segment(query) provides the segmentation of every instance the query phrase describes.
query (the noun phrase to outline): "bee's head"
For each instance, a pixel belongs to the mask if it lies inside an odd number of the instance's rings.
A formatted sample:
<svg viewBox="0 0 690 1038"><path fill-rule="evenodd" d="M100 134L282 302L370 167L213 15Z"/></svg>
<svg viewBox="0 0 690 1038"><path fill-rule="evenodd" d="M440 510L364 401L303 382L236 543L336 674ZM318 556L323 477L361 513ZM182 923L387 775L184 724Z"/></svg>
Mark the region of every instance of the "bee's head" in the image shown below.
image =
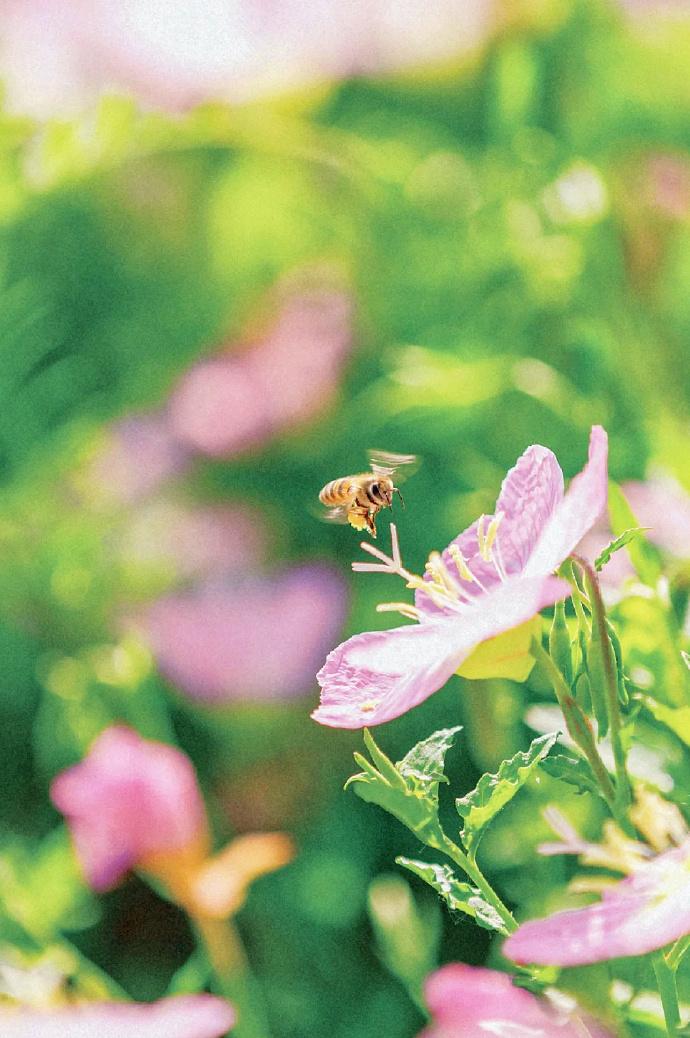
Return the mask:
<svg viewBox="0 0 690 1038"><path fill-rule="evenodd" d="M396 489L391 478L387 476L379 476L370 483L369 492L372 498L376 501L383 507L391 507L394 493Z"/></svg>

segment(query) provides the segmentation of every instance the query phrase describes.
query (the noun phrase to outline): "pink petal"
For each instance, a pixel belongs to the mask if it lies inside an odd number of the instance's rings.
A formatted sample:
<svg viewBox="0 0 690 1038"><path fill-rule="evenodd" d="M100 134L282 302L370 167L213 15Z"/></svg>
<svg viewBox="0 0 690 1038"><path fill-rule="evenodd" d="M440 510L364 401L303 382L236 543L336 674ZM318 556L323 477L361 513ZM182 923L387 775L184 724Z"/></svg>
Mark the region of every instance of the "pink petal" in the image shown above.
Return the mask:
<svg viewBox="0 0 690 1038"><path fill-rule="evenodd" d="M607 471L608 443L607 434L601 426L594 426L591 431L588 462L580 474L573 479L565 495L552 514L524 568L525 575L553 572L568 556L598 519L606 507L608 492L608 475Z"/></svg>
<svg viewBox="0 0 690 1038"><path fill-rule="evenodd" d="M93 1003L76 1006L67 1006L45 1011L0 1009L0 1020L3 1038L134 1038L222 1038L234 1024L235 1014L227 1002L209 995L170 997L153 1004L109 1003Z"/></svg>
<svg viewBox="0 0 690 1038"><path fill-rule="evenodd" d="M553 452L539 444L528 447L505 477L496 505L495 512L504 514L496 538L495 551L509 576L522 571L546 524L563 498L563 475ZM451 543L457 547L468 562L469 568L478 579L478 584L459 580L449 547L442 554L448 572L465 594L475 597L483 595L483 588L490 589L498 585L501 579L493 563L485 561L479 552L477 533L478 522L474 522ZM415 605L427 615L439 615L449 612L435 605L423 591L416 591ZM485 516L485 530L492 517Z"/></svg>
<svg viewBox="0 0 690 1038"><path fill-rule="evenodd" d="M641 955L661 947L690 932L690 840L684 845L662 854L628 878L606 891L602 901L581 909L559 912L543 919L526 922L504 944L504 953L515 962L572 966L592 963L620 957Z"/></svg>
<svg viewBox="0 0 690 1038"><path fill-rule="evenodd" d="M570 1017L556 1011L548 1002L514 985L509 975L488 969L452 963L431 974L425 985L425 998L434 1022L419 1038L485 1038L489 1035L508 1035L512 1038L605 1038L607 1033L597 1025L584 1021L582 1017Z"/></svg>
<svg viewBox="0 0 690 1038"><path fill-rule="evenodd" d="M56 806L66 816L86 878L95 890L109 889L131 868L150 853L183 848L204 835L206 828L205 810L192 764L183 753L171 746L142 739L135 731L122 727L110 727L98 737L84 761L57 776L52 785L51 796Z"/></svg>
<svg viewBox="0 0 690 1038"><path fill-rule="evenodd" d="M324 666L317 676L322 689L321 704L311 716L320 723L340 728L358 728L382 723L400 715L423 701L442 686L479 643L525 622L546 606L569 594L569 585L557 579L540 577L530 580L516 579L506 582L474 604L451 616L381 632L370 632L354 636L330 653Z"/></svg>

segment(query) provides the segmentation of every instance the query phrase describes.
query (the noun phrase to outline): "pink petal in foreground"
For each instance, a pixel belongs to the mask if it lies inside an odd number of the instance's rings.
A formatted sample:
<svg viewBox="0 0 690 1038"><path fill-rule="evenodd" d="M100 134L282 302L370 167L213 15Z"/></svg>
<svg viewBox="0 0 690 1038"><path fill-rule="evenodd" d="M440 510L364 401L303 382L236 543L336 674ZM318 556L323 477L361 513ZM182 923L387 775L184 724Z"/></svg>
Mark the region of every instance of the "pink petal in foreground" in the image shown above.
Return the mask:
<svg viewBox="0 0 690 1038"><path fill-rule="evenodd" d="M590 437L589 459L582 472L573 479L562 501L558 504L545 527L523 571L526 577L554 571L569 555L602 514L606 506L608 494L608 474L607 470L608 440L605 430L600 426L593 426Z"/></svg>
<svg viewBox="0 0 690 1038"><path fill-rule="evenodd" d="M322 689L321 704L312 715L317 722L334 727L358 728L382 723L398 716L422 702L443 685L478 644L525 622L545 607L567 596L570 586L554 577L540 577L529 580L511 579L460 612L440 619L380 632L372 632L356 635L331 652L317 677Z"/></svg>
<svg viewBox="0 0 690 1038"><path fill-rule="evenodd" d="M509 975L488 969L452 963L431 974L425 985L425 998L432 1016L432 1024L418 1038L488 1038L493 1035L514 1038L611 1038L601 1027L579 1016L556 1012L550 1004L525 990L514 986Z"/></svg>
<svg viewBox="0 0 690 1038"><path fill-rule="evenodd" d="M197 995L167 998L153 1004L99 1003L67 1006L45 1011L31 1010L0 1009L0 1027L3 1038L136 1038L222 1038L234 1024L235 1015L229 1003L209 995Z"/></svg>
<svg viewBox="0 0 690 1038"><path fill-rule="evenodd" d="M506 941L503 948L504 954L516 962L563 966L575 966L624 957L641 955L660 948L690 932L690 839L682 845L658 856L635 873L606 891L601 901L581 909L559 912L543 919L526 922Z"/></svg>

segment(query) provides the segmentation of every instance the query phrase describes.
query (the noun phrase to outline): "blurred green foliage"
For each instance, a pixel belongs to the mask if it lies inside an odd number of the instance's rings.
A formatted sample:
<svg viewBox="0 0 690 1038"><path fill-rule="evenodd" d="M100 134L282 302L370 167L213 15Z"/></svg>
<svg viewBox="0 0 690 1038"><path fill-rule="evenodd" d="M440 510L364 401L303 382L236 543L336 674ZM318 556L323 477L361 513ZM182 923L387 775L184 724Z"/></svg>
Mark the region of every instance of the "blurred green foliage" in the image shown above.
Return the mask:
<svg viewBox="0 0 690 1038"><path fill-rule="evenodd" d="M301 852L292 866L258 883L239 919L280 1038L410 1038L422 1024L420 1012L385 967L392 950L378 951L382 920L367 917L368 884L400 854L419 855L414 837L342 788L359 736L319 728L307 718L313 688L298 703L202 710L168 687L135 652L126 674L105 675L99 661L121 637L116 621L121 604L150 597L157 583L131 566L113 565L105 547L120 518L111 511L86 507L74 488L105 421L161 405L184 367L240 332L277 280L304 266L328 264L347 283L357 306L356 346L338 400L323 418L232 460L199 462L182 477L181 493L194 500L251 500L273 523L276 562L318 556L346 569L358 550L351 529L318 524L311 507L322 483L359 467L369 446L419 453L424 463L407 490L407 512L397 516L404 556L413 569L493 501L502 475L529 442L554 448L568 476L582 466L590 424L601 421L611 436L611 475L616 481L642 477L652 461L690 482L687 445L690 234L690 25L643 34L605 4L562 0L519 15L466 63L421 75L345 81L290 99L233 110L209 105L177 120L139 112L126 100L107 99L91 121L40 127L6 116L0 125L0 542L0 790L2 900L1 939L34 949L69 941L75 975L83 952L137 999L161 995L192 949L184 918L135 879L96 903L78 881L46 789L56 771L81 757L94 735L111 720L125 719L150 736L179 740L199 769L220 841L238 827L282 826L294 832ZM549 696L536 674L526 690L507 682L453 683L379 735L387 754L396 760L422 735L462 719L467 733L447 757L455 794L527 743L524 708ZM556 790L585 828L596 829L597 819L583 797L546 777L508 807L481 847L485 868L507 899L529 912L548 909L570 865L533 855L548 832L537 810ZM638 599L624 608L623 646L651 671L669 666L653 606ZM490 939L469 921L444 921L443 957L482 962ZM373 606L391 593L385 577L352 581L351 631L385 624ZM688 749L669 729L649 733L669 773L688 779ZM413 880L420 908L407 912L435 954L434 896ZM668 203L654 178L658 158L676 165L678 198ZM262 801L242 805L249 783L259 777ZM441 810L457 832L452 801L441 788Z"/></svg>

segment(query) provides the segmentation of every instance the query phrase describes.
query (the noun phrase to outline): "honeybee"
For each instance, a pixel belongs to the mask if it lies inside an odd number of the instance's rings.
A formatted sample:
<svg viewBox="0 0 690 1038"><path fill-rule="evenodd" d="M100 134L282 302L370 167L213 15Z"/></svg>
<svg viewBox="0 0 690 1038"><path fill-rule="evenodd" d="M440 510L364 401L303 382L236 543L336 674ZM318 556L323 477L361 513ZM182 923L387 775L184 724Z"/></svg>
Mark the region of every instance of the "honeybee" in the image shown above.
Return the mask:
<svg viewBox="0 0 690 1038"><path fill-rule="evenodd" d="M323 517L328 521L348 523L356 530L367 529L373 538L377 536L376 517L383 508L392 508L394 494L398 495L404 508L403 496L394 481L402 479L399 469L408 467L407 475L411 474L418 462L415 455L401 455L373 450L368 452L371 470L364 473L337 478L326 484L319 493L319 501L329 509Z"/></svg>

